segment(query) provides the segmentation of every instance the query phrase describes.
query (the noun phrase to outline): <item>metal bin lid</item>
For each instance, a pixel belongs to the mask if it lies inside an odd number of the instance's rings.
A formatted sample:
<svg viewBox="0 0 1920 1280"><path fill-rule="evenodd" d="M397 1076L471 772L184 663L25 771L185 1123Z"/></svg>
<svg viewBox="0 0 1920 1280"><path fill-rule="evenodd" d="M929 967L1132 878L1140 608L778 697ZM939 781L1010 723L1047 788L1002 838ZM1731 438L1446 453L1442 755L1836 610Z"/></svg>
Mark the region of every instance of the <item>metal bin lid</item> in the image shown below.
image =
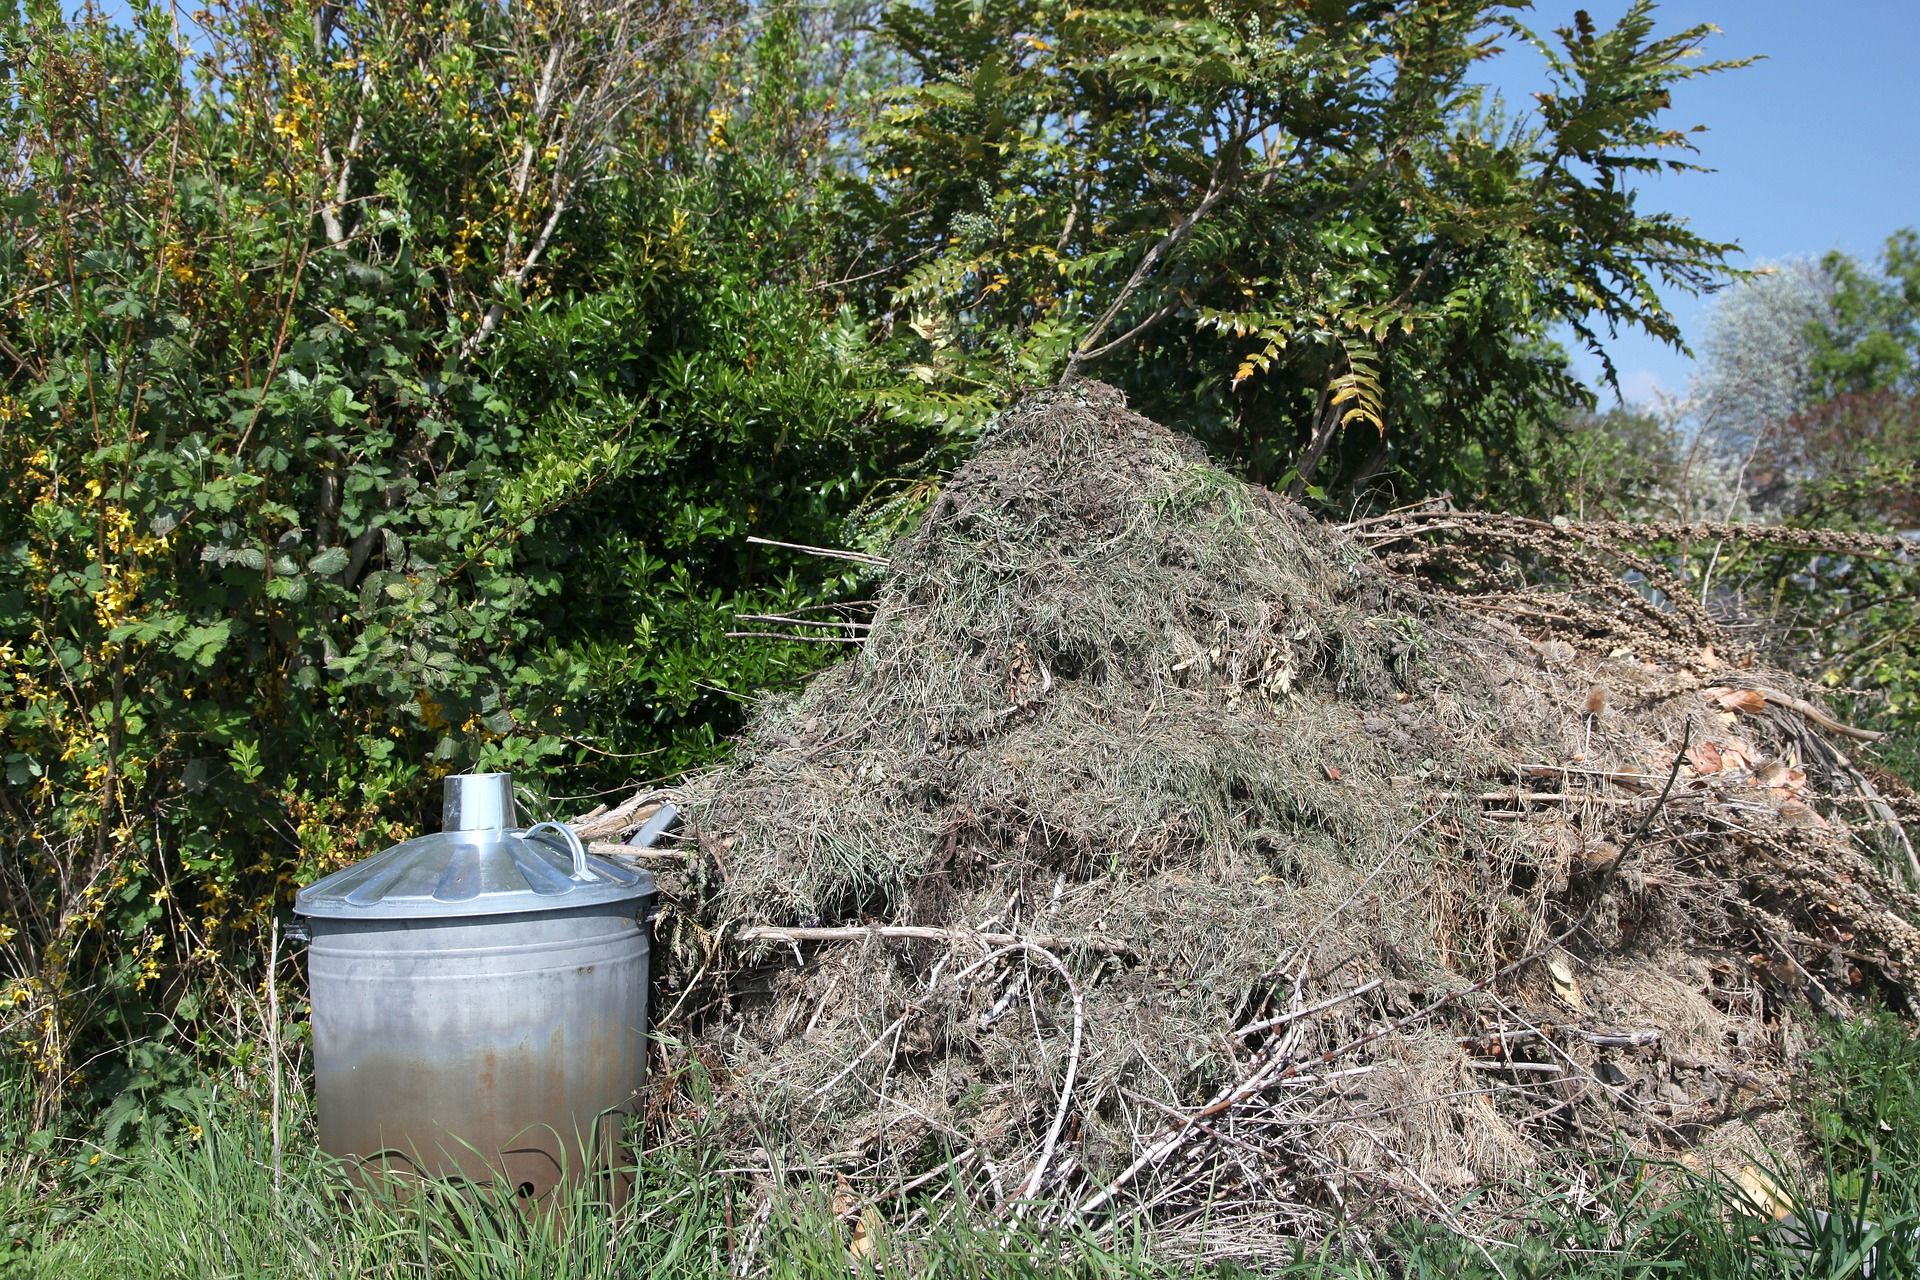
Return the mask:
<svg viewBox="0 0 1920 1280"><path fill-rule="evenodd" d="M410 839L303 888L296 894L294 912L313 919L426 919L564 910L641 899L654 893L653 874L587 853L576 835L561 823L541 823L526 829L515 827L510 774L456 775L445 780L444 831Z"/></svg>

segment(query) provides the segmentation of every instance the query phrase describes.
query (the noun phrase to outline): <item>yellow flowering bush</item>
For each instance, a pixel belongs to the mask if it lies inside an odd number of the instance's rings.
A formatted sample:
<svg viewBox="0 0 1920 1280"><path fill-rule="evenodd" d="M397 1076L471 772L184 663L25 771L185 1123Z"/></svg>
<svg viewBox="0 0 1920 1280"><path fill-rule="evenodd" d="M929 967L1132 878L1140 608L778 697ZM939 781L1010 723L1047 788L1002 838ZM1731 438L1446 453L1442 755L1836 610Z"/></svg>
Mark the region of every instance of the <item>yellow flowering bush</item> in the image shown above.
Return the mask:
<svg viewBox="0 0 1920 1280"><path fill-rule="evenodd" d="M746 693L817 664L814 646L728 642L734 612L796 608L842 588L832 565L748 547L748 532L805 544L832 541L875 477L922 448L860 408L861 331L810 288L828 236L793 231L821 213L790 194L791 119L761 137L730 87L727 150L707 146L708 54L745 48L737 32L672 0L515 6L399 0L315 7L253 0L214 5L184 39L171 8L138 3L119 25L38 1L0 18L9 87L0 111L0 679L0 1054L34 1074L44 1119L67 1100L170 1097L190 1052L201 987L258 959L261 935L299 884L418 831L432 812L433 779L456 768L513 768L538 792L547 771L610 787L712 758ZM792 32L761 44L761 60L793 55Z"/></svg>

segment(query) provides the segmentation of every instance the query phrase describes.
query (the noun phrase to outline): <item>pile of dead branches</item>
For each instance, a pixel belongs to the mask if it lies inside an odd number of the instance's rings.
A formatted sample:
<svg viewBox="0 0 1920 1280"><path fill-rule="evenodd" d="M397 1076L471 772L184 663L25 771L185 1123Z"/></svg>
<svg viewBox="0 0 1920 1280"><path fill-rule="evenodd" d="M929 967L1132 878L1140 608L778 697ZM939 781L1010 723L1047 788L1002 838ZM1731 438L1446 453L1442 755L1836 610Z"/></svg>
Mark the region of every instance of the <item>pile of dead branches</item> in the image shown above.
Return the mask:
<svg viewBox="0 0 1920 1280"><path fill-rule="evenodd" d="M840 626L851 656L757 716L732 766L678 790L689 822L668 886L665 1082L695 1060L716 1080L722 1131L741 1166L830 1176L853 1215L910 1220L939 1198L961 1196L1015 1218L1147 1229L1186 1255L1262 1257L1339 1222L1418 1212L1451 1220L1471 1190L1480 1216L1503 1212L1503 1187L1574 1150L1617 1144L1715 1162L1795 1140L1786 1095L1808 1009L1844 1011L1871 997L1910 1003L1920 968L1920 899L1900 806L1854 757L1873 737L1837 722L1791 679L1733 651L1658 560L1606 531L1425 508L1334 530L1212 466L1190 441L1128 412L1110 388L1079 383L1011 409L882 567L871 613ZM643 796L581 824L609 850L650 811Z"/></svg>

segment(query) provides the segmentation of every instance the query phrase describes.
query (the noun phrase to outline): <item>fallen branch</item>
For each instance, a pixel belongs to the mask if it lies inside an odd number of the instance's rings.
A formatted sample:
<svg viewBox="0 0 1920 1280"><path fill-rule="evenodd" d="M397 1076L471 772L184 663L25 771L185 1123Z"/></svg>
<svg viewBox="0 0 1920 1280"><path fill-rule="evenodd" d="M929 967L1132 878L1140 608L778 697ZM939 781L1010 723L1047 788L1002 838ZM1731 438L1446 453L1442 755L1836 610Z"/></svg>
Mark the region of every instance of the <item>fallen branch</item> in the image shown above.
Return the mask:
<svg viewBox="0 0 1920 1280"><path fill-rule="evenodd" d="M569 824L583 841L592 842L610 837L623 836L642 826L660 810L661 806L672 801L676 793L665 791L642 791L634 794L611 809L602 808L574 820Z"/></svg>
<svg viewBox="0 0 1920 1280"><path fill-rule="evenodd" d="M1633 805L1641 802L1642 797L1624 797L1588 792L1490 791L1479 793L1475 799L1484 803L1500 802L1517 803L1592 803L1612 805Z"/></svg>
<svg viewBox="0 0 1920 1280"><path fill-rule="evenodd" d="M1500 513L1419 505L1338 525L1339 531L1373 542L1389 542L1456 530L1521 525L1541 530L1569 540L1604 544L1615 543L1737 541L1877 558L1904 559L1914 554L1913 541L1899 534L1878 534L1828 529L1808 529L1743 522L1614 521L1532 520Z"/></svg>
<svg viewBox="0 0 1920 1280"><path fill-rule="evenodd" d="M1565 1069L1556 1064L1527 1062L1510 1059L1472 1059L1467 1063L1472 1069L1487 1071L1555 1075L1563 1075Z"/></svg>
<svg viewBox="0 0 1920 1280"><path fill-rule="evenodd" d="M1639 787L1643 785L1648 789L1662 780L1660 775L1625 771L1593 769L1571 764L1539 764L1521 766L1518 771L1528 777L1542 779L1554 778L1565 779L1572 776L1586 777L1628 786Z"/></svg>
<svg viewBox="0 0 1920 1280"><path fill-rule="evenodd" d="M1600 1047L1633 1048L1649 1047L1660 1043L1661 1033L1657 1028L1619 1032L1597 1032L1562 1024L1547 1028L1505 1028L1476 1034L1455 1037L1456 1043L1464 1045L1494 1041L1503 1045L1510 1042L1529 1039L1547 1039L1555 1030L1576 1036L1588 1044Z"/></svg>

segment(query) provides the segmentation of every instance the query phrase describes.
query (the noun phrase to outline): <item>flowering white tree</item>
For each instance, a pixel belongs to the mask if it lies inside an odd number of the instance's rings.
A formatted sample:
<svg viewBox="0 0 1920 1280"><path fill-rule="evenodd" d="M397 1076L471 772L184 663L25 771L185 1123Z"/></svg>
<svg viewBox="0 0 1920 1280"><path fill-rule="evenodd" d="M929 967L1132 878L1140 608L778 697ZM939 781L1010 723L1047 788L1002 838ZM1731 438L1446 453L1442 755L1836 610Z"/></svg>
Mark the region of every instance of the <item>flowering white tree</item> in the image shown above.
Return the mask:
<svg viewBox="0 0 1920 1280"><path fill-rule="evenodd" d="M1726 520L1744 516L1777 517L1786 495L1779 476L1768 475L1757 485L1752 464L1795 429L1795 419L1811 407L1816 394L1813 372L1816 332L1831 321L1832 277L1823 265L1802 260L1770 265L1729 292L1715 308L1702 346L1703 360L1688 397L1697 435L1697 454L1726 476L1726 506L1718 512L1703 512Z"/></svg>

